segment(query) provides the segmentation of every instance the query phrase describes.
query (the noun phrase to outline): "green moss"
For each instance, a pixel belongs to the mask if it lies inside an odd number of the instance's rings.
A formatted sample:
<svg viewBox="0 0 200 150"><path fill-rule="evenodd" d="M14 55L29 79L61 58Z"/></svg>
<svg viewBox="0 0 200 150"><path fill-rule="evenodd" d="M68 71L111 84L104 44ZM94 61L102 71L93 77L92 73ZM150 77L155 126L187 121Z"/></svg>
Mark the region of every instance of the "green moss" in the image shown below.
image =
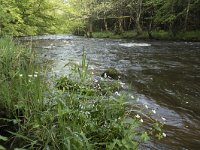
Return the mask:
<svg viewBox="0 0 200 150"><path fill-rule="evenodd" d="M111 77L113 79L119 79L121 75L119 71L114 68L111 67L106 70L104 72L101 76L103 77L107 76L105 77Z"/></svg>

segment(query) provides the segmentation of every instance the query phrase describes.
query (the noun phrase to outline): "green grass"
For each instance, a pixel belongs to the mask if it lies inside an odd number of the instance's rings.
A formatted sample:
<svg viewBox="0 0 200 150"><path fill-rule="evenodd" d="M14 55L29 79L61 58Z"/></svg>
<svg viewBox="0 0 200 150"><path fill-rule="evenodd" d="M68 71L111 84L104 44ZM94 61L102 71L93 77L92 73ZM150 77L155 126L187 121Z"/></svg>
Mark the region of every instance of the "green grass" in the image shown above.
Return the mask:
<svg viewBox="0 0 200 150"><path fill-rule="evenodd" d="M153 39L162 40L168 40L191 41L200 41L200 32L199 30L195 31L178 32L175 36L171 33L167 31L160 30L158 31L152 31L152 33ZM103 32L94 32L93 35L94 38L104 38L121 39L149 39L148 32L146 31L143 32L143 34L138 36L136 32L137 31L125 31L120 34L115 34L114 32L110 31L105 31Z"/></svg>
<svg viewBox="0 0 200 150"><path fill-rule="evenodd" d="M111 31L106 31L108 32L94 32L93 35L94 38L105 38L120 39L148 39L148 34L147 32L143 32L143 34L138 36L136 32L137 31L125 31L119 34L117 34Z"/></svg>
<svg viewBox="0 0 200 150"><path fill-rule="evenodd" d="M172 39L172 37L171 33L166 31L161 30L159 31L153 31L152 34L153 38L161 40L168 40Z"/></svg>
<svg viewBox="0 0 200 150"><path fill-rule="evenodd" d="M110 88L111 84L106 84L106 81L100 84L94 83L88 70L88 64L86 61L86 56L83 51L82 66L75 65L71 66L66 65L66 67L72 67L71 75L57 78L53 80L55 86L53 87L47 84L41 74L40 67L38 67L34 54L32 50L28 50L19 45L14 43L10 38L2 38L0 41L0 92L0 105L1 109L0 116L0 149L5 149L4 147L11 149L17 148L30 149L51 149L68 150L83 149L87 150L94 149L137 149L140 143L148 140L149 136L154 130L147 131L142 128L140 120L136 117L131 117L125 99L123 95L117 97L112 93L120 88L117 80L114 88ZM155 128L156 134L159 138L162 137L160 126L158 124ZM133 110L137 112L141 110Z"/></svg>
<svg viewBox="0 0 200 150"><path fill-rule="evenodd" d="M94 38L116 38L114 39L120 38L120 35L113 34L115 33L110 31L105 32L107 31L103 32L94 32L93 35Z"/></svg>
<svg viewBox="0 0 200 150"><path fill-rule="evenodd" d="M19 45L14 43L10 38L1 38L0 41L0 100L1 98L0 105L0 122L1 122L0 126L5 126L6 128L1 130L0 134L9 135L6 130L16 131L20 130L21 126L32 118L36 112L42 111L43 107L44 94L45 87L42 79L39 75L39 67L36 65L34 53L30 49L26 49Z"/></svg>
<svg viewBox="0 0 200 150"><path fill-rule="evenodd" d="M184 40L185 41L189 40L187 41L200 41L200 30L195 30L197 31L191 31L183 32L179 32L177 35L177 39Z"/></svg>
<svg viewBox="0 0 200 150"><path fill-rule="evenodd" d="M7 110L5 115L9 117L17 115L17 108L15 107L27 107L29 108L34 107L38 108L38 106L34 106L34 101L37 100L39 101L44 98L42 96L43 94L41 89L43 88L43 84L40 78L36 77L39 71L39 69L36 65L34 56L31 50L28 50L20 46L15 45L10 38L5 38L7 39L0 39L0 94L0 99L1 99L0 103L3 110ZM19 105L22 103L27 106L25 106ZM29 112L24 112L27 113Z"/></svg>

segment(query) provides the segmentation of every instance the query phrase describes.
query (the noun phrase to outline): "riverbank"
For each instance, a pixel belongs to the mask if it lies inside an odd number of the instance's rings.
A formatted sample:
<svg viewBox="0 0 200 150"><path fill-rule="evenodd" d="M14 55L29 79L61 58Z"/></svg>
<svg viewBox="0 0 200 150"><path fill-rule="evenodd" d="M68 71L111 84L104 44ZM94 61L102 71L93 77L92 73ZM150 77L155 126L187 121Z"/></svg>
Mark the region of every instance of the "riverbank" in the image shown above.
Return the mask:
<svg viewBox="0 0 200 150"><path fill-rule="evenodd" d="M53 77L51 83L47 83L44 70L38 65L34 50L25 48L19 44L15 44L10 38L0 39L0 89L0 139L0 149L12 149L16 148L35 149L84 149L88 150L93 149L137 149L141 143L147 141L151 137L155 136L159 139L166 136L162 131L160 127L161 123L152 121L152 128L148 130L142 127L142 123L148 118L138 108L126 109L128 104L125 100L125 95L119 93L120 87L122 83L117 80L103 79L100 81L96 79L92 79L92 73L88 70L88 66L85 53L83 51L81 65L73 64L70 67L72 72L69 76ZM128 97L134 101L134 96ZM112 88L110 82L114 83Z"/></svg>
<svg viewBox="0 0 200 150"><path fill-rule="evenodd" d="M115 34L115 33L110 31L96 32L93 33L93 37L96 38L103 38L120 39L145 39L160 40L164 40L171 41L169 40L178 41L188 41L195 42L200 41L200 31L199 30L195 31L179 32L174 36L172 33L165 31L153 31L152 30L151 35L153 37L149 38L149 35L147 31L143 32L141 36L140 34L139 37L135 31L125 31L120 34Z"/></svg>

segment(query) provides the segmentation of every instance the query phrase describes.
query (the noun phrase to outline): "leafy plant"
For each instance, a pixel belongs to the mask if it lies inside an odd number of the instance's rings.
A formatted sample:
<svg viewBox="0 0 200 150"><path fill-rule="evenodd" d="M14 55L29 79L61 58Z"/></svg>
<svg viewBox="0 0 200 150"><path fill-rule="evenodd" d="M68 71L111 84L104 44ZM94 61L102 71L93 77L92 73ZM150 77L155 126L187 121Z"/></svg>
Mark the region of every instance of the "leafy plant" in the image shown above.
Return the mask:
<svg viewBox="0 0 200 150"><path fill-rule="evenodd" d="M72 70L70 75L65 77L61 77L56 80L56 86L54 87L46 85L45 80L36 70L37 66L32 52L15 45L10 39L0 39L1 47L0 60L2 60L0 66L1 67L0 78L1 83L0 86L1 90L0 94L1 102L1 106L5 111L5 115L0 114L0 118L1 122L0 127L9 126L9 133L3 128L3 134L0 139L10 143L10 149L18 148L25 149L58 149L62 150L69 149L83 149L87 150L94 149L137 149L140 143L148 140L149 136L145 130L141 128L141 121L134 117L127 116L127 103L123 95L115 95L114 91L120 88L109 88L112 84L105 80L100 83L98 88L95 88L94 83L88 70L88 65L84 51L83 53L81 66L73 65ZM157 131L161 132L157 125L156 127ZM9 139L5 138L5 134Z"/></svg>

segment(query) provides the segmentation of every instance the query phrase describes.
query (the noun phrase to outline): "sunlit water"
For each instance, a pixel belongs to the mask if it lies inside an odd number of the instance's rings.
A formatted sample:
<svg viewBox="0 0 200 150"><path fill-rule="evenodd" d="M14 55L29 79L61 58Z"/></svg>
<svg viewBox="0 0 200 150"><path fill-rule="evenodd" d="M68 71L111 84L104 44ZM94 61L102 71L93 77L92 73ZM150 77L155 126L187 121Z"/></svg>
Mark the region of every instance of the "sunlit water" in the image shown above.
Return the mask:
<svg viewBox="0 0 200 150"><path fill-rule="evenodd" d="M56 74L67 74L68 70L65 65L70 62L81 63L82 50L85 49L91 69L97 76L109 67L114 67L126 75L125 83L130 84L132 88L129 92L136 95L139 99L139 103L143 106L148 106L148 111L155 110L156 114L151 116L155 119L162 122L162 117L166 118L164 129L164 131L168 136L160 141L152 141L140 149L200 149L200 43L182 42L147 41L122 40L100 39L87 39L82 37L78 37L65 35L50 35L46 36L28 37L24 39L30 42L38 55L39 60L43 62L51 62L52 71Z"/></svg>

